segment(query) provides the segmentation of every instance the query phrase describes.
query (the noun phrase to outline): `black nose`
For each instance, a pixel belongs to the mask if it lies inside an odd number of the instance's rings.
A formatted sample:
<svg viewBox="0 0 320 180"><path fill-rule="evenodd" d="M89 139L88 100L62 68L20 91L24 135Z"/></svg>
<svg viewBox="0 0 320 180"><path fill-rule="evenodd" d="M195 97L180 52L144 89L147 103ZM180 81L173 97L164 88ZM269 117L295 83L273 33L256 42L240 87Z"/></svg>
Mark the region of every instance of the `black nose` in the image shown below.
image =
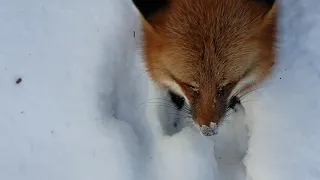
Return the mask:
<svg viewBox="0 0 320 180"><path fill-rule="evenodd" d="M234 109L237 104L241 104L240 99L238 97L234 96L230 99L228 106L230 108Z"/></svg>

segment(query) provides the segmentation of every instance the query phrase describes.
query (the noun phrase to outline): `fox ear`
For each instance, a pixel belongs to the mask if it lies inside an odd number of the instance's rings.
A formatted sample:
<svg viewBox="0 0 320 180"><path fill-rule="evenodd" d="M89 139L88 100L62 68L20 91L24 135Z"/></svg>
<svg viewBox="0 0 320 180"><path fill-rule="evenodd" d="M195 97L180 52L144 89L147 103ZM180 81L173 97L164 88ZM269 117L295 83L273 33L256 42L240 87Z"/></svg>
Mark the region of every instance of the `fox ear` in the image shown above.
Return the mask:
<svg viewBox="0 0 320 180"><path fill-rule="evenodd" d="M269 6L270 8L273 7L273 6L276 2L276 0L255 0L261 3L263 3Z"/></svg>
<svg viewBox="0 0 320 180"><path fill-rule="evenodd" d="M153 15L159 11L167 7L169 3L169 0L133 0L133 2L136 7L144 18L144 19L149 20L152 16Z"/></svg>
<svg viewBox="0 0 320 180"><path fill-rule="evenodd" d="M263 24L265 25L277 23L275 22L277 18L276 15L277 17L277 11L278 1L276 0L264 0L265 3L269 3L267 4L269 8L268 9L267 13L265 14ZM262 0L261 0L259 1L264 1Z"/></svg>
<svg viewBox="0 0 320 180"><path fill-rule="evenodd" d="M269 18L272 18L272 16L275 16L278 2L277 0L259 0L265 3L269 8L268 11L267 16L269 16Z"/></svg>
<svg viewBox="0 0 320 180"><path fill-rule="evenodd" d="M275 0L273 1L269 1L270 3L272 2L274 3L270 4L270 8L267 14L267 17L265 18L270 19L274 19L276 18L277 10L278 2Z"/></svg>
<svg viewBox="0 0 320 180"><path fill-rule="evenodd" d="M161 39L159 35L154 27L151 23L151 19L154 14L160 11L165 8L167 8L170 0L133 0L133 2L135 6L141 17L143 29L144 29L144 33L145 33L147 37L153 37L153 39Z"/></svg>

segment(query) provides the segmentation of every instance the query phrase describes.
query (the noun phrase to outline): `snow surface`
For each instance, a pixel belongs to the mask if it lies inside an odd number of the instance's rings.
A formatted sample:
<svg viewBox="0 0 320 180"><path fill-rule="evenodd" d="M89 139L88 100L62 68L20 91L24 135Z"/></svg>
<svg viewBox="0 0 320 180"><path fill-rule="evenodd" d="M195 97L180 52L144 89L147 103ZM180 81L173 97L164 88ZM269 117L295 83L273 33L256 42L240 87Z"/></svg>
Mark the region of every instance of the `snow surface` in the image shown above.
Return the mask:
<svg viewBox="0 0 320 180"><path fill-rule="evenodd" d="M176 112L168 102L167 95L150 81L142 64L142 59L139 49L140 29L139 18L130 0L31 0L27 1L17 0L6 1L2 0L0 4L0 136L0 179L13 180L92 180L198 180L202 179L235 180L302 180L320 179L320 146L318 142L320 134L317 130L320 124L320 98L316 95L320 90L320 54L318 50L320 43L320 5L317 1L307 0L302 2L291 0L282 0L283 11L281 18L281 25L279 63L274 77L261 88L243 100L246 113L241 109L219 130L219 134L213 139L201 136L188 121L175 128L171 125L184 115ZM247 142L245 122L249 129L250 140ZM20 77L23 82L15 83ZM241 159L245 157L245 166ZM249 147L246 157L247 143Z"/></svg>
<svg viewBox="0 0 320 180"><path fill-rule="evenodd" d="M279 61L274 76L267 82L254 94L245 101L249 102L244 104L246 107L246 116L251 129L248 153L245 161L247 166L248 174L248 179L257 180L320 180L320 145L319 141L320 137L320 98L319 94L320 90L320 53L319 49L320 45L320 3L316 0L307 0L303 1L291 0L280 0L281 6L279 36L280 40L278 57Z"/></svg>

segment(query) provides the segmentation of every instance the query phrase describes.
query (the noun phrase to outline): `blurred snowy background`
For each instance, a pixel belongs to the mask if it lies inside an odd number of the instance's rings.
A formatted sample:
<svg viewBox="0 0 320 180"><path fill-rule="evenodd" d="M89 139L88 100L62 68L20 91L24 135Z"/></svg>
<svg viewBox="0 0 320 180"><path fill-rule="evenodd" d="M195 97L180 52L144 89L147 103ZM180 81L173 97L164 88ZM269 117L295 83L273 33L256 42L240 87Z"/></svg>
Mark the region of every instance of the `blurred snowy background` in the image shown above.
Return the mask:
<svg viewBox="0 0 320 180"><path fill-rule="evenodd" d="M259 89L242 101L247 111L245 115L250 137L247 156L242 162L243 152L239 151L236 136L230 128L239 127L231 125L221 132L221 139L216 141L202 136L191 128L187 127L171 136L167 135L164 127L165 122L178 117L176 112L163 103L166 94L150 82L144 69L139 45L140 27L139 17L130 0L28 0L0 0L0 176L0 180L172 180L198 180L203 179L234 180L316 180L320 179L320 130L320 63L320 3L315 0L298 1L294 0L284 0L280 1L279 59L274 76Z"/></svg>

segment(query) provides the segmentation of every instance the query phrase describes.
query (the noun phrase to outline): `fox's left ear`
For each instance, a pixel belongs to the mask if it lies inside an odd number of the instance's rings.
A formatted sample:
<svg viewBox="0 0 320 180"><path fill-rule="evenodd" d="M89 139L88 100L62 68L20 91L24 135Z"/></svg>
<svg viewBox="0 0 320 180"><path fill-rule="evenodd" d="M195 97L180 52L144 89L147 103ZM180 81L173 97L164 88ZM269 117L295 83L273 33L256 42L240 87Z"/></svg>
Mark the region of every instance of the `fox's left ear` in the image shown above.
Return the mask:
<svg viewBox="0 0 320 180"><path fill-rule="evenodd" d="M272 14L275 14L277 4L277 0L248 0L251 1L255 1L263 6L266 11L267 9L267 16L272 16Z"/></svg>
<svg viewBox="0 0 320 180"><path fill-rule="evenodd" d="M144 18L144 19L149 20L152 16L153 15L163 9L167 7L169 3L170 0L133 0L133 2L136 7Z"/></svg>
<svg viewBox="0 0 320 180"><path fill-rule="evenodd" d="M268 6L268 10L265 15L264 18L263 24L265 25L270 24L274 24L277 18L276 15L277 17L278 1L276 0L257 0L263 3L265 3L266 6Z"/></svg>
<svg viewBox="0 0 320 180"><path fill-rule="evenodd" d="M276 0L262 0L265 1L269 6L273 6L275 4Z"/></svg>
<svg viewBox="0 0 320 180"><path fill-rule="evenodd" d="M254 0L261 3L263 3L271 8L276 2L276 0Z"/></svg>
<svg viewBox="0 0 320 180"><path fill-rule="evenodd" d="M276 0L266 0L268 4L270 7L270 9L268 13L268 16L275 16L276 14L278 3L278 1Z"/></svg>
<svg viewBox="0 0 320 180"><path fill-rule="evenodd" d="M259 1L263 1L267 4L265 5L268 5L269 9L267 16L269 16L270 19L270 16L275 16L277 8L278 1L276 0L261 0Z"/></svg>
<svg viewBox="0 0 320 180"><path fill-rule="evenodd" d="M146 34L146 38L154 39L155 40L159 40L161 39L160 36L155 29L151 22L152 16L162 10L168 7L169 5L169 1L172 1L170 0L133 0L133 2L135 6L141 17L143 29L145 34Z"/></svg>

